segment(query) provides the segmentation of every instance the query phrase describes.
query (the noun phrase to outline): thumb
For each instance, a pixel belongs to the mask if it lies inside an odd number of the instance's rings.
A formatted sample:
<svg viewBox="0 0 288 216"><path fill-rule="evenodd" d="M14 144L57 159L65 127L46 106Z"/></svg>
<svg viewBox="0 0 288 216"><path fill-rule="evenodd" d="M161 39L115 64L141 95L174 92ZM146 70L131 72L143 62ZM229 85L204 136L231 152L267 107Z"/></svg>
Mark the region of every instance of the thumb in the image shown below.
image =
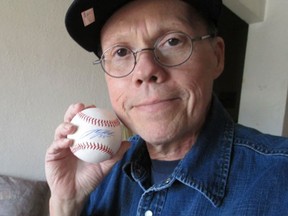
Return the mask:
<svg viewBox="0 0 288 216"><path fill-rule="evenodd" d="M114 165L116 163L120 160L121 160L126 151L130 148L130 142L126 141L122 141L119 149L114 156L110 159L103 162L101 162L102 168L104 172L104 173L109 172L109 171Z"/></svg>

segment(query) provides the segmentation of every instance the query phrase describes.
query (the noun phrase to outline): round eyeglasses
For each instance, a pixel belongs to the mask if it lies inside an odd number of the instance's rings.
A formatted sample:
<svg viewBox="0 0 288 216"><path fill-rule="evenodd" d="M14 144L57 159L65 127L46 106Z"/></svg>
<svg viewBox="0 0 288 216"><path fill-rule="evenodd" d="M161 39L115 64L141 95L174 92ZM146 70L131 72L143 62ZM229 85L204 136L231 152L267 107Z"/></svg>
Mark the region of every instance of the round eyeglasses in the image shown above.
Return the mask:
<svg viewBox="0 0 288 216"><path fill-rule="evenodd" d="M95 64L101 64L102 67L105 73L112 77L121 78L129 75L134 69L137 63L137 54L144 51L153 51L155 61L160 65L166 67L173 67L178 66L184 63L189 59L192 54L194 42L203 40L216 36L212 34L197 37L193 38L187 34L182 32L170 32L157 39L155 44L153 48L145 48L134 51L129 48L124 46L118 45L113 46L104 51L100 59L93 62Z"/></svg>

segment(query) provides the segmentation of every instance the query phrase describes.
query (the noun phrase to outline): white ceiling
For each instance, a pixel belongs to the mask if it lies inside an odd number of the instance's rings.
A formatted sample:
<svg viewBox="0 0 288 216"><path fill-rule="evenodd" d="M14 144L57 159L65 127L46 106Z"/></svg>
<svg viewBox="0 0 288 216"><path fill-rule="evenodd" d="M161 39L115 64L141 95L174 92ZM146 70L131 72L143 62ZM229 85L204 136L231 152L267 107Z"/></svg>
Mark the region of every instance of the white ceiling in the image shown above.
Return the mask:
<svg viewBox="0 0 288 216"><path fill-rule="evenodd" d="M245 21L249 24L263 21L265 17L265 11L267 3L267 0L223 0L224 5L227 7Z"/></svg>

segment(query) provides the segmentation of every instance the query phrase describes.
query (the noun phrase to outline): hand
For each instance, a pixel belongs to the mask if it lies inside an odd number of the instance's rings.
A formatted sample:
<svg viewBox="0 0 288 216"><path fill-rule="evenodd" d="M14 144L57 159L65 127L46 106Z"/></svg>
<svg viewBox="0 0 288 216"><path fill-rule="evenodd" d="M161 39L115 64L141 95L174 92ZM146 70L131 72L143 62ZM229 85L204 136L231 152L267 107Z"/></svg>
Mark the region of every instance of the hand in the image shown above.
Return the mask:
<svg viewBox="0 0 288 216"><path fill-rule="evenodd" d="M74 156L69 147L73 144L73 140L67 139L67 135L73 133L77 130L77 127L69 123L76 114L86 107L82 104L76 104L70 106L67 111L64 118L64 123L60 124L56 130L54 140L52 144L48 149L46 153L45 166L47 182L48 182L51 192L50 207L50 214L53 215L53 212L60 212L59 207L64 208L70 208L70 210L66 209L67 214L76 211L80 212L85 201L85 200L97 185L99 185L103 179L109 172L115 163L120 160L129 147L130 146L129 142L123 141L119 150L112 159L96 164L87 163L78 159L78 158ZM62 209L62 216L64 210Z"/></svg>

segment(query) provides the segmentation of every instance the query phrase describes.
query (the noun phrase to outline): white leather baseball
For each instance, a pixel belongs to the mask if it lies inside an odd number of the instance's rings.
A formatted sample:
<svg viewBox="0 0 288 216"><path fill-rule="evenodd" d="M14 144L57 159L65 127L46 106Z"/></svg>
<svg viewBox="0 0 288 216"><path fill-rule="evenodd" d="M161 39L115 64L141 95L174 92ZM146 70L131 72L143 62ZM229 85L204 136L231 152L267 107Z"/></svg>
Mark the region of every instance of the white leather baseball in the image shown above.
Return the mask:
<svg viewBox="0 0 288 216"><path fill-rule="evenodd" d="M91 163L98 163L111 158L118 150L120 146L121 142L121 126L119 121L115 114L103 109L99 108L89 108L80 112L72 119L71 123L79 127L74 134L68 135L68 138L74 140L74 144L71 146L71 150L75 156L84 161Z"/></svg>

